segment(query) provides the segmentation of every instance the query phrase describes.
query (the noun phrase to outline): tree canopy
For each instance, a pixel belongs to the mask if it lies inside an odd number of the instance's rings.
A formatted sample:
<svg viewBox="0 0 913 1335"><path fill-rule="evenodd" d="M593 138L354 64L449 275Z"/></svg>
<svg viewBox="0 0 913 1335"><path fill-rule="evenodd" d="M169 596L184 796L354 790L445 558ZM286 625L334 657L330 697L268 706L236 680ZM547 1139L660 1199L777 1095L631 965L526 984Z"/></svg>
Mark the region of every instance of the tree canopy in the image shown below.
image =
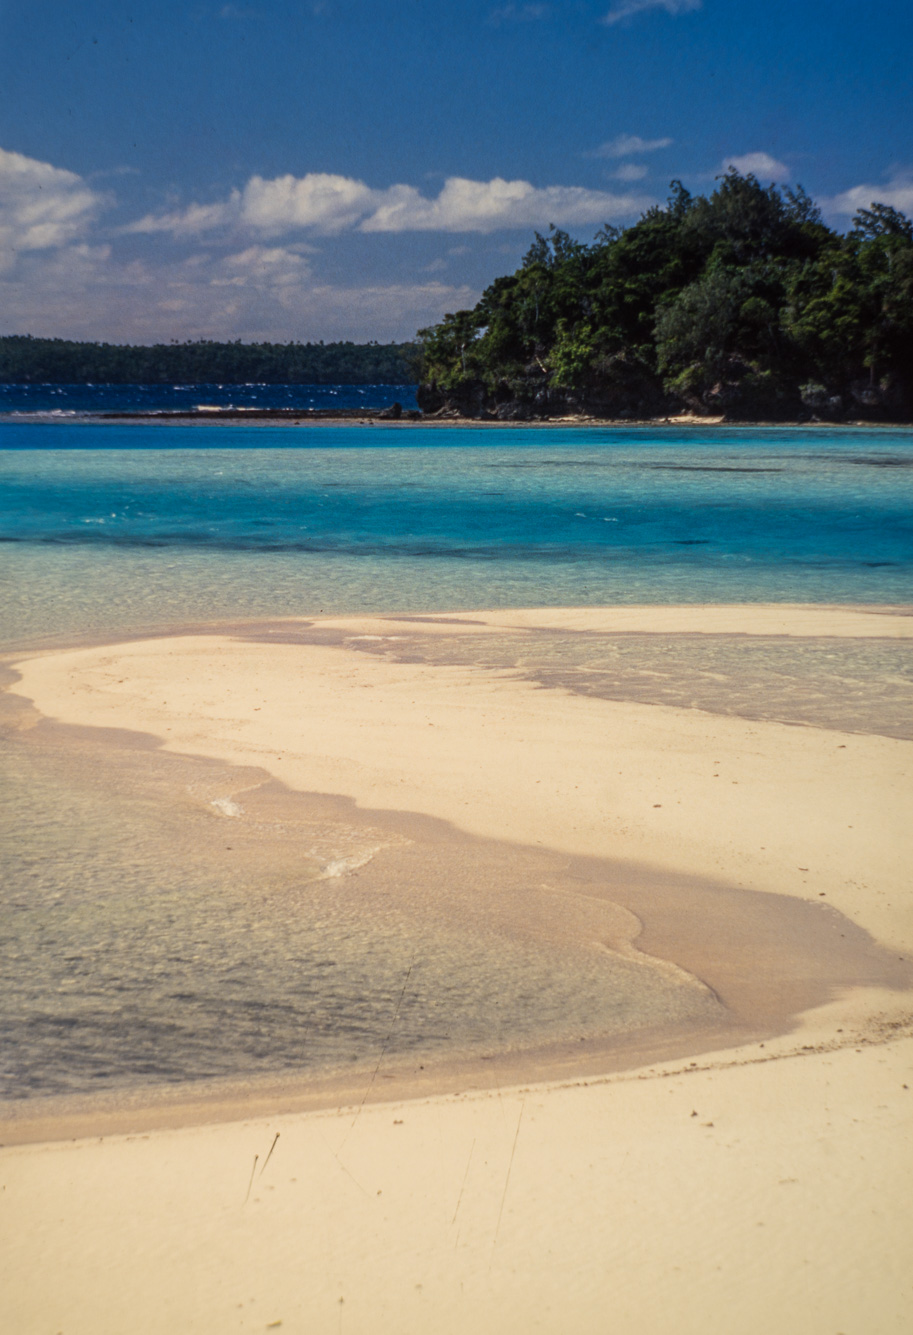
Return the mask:
<svg viewBox="0 0 913 1335"><path fill-rule="evenodd" d="M414 344L298 343L282 344L202 341L141 346L117 345L19 336L0 337L0 381L7 383L131 383L135 384L180 383L397 384L414 383L417 378L417 348Z"/></svg>
<svg viewBox="0 0 913 1335"><path fill-rule="evenodd" d="M686 410L745 418L846 417L913 418L913 224L894 208L876 202L858 214L848 235L833 232L806 191L761 186L755 177L729 170L706 197L694 197L676 181L665 207L653 207L625 231L606 226L588 246L555 228L536 237L517 272L494 281L474 309L455 312L419 334L424 352L424 383L418 400L425 409L518 418L581 410L608 416L646 416Z"/></svg>

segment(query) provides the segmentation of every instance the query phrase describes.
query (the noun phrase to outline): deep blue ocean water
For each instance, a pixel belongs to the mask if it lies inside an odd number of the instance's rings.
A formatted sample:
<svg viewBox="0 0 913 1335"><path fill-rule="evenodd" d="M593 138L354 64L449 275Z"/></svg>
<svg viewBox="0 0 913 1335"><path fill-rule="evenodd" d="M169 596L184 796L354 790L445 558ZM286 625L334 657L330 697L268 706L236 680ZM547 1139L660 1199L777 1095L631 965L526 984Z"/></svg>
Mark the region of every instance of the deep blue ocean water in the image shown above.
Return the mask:
<svg viewBox="0 0 913 1335"><path fill-rule="evenodd" d="M196 409L203 405L219 407L297 409L384 408L397 401L406 409L416 408L415 385L264 384L251 382L243 384L53 384L0 384L0 413L41 413L67 417L100 412L139 413Z"/></svg>

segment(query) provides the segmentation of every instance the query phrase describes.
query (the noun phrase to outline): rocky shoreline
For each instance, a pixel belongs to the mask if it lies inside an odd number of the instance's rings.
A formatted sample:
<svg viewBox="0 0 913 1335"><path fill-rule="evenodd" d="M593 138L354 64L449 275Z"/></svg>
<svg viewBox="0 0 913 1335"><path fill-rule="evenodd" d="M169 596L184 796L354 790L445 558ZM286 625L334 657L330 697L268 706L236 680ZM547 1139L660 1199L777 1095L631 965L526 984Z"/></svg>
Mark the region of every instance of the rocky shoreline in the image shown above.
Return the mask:
<svg viewBox="0 0 913 1335"><path fill-rule="evenodd" d="M913 427L911 420L856 416L833 420L806 414L789 417L731 417L723 413L697 412L679 407L651 415L625 411L608 413L556 404L550 412L466 412L448 401L434 411L377 409L249 409L163 410L148 412L109 412L90 415L92 420L121 423L176 425L191 424L314 426L352 425L357 426L390 425L453 428L468 427L497 429L520 425L529 428L580 426L624 427L647 426L735 426L752 427L775 426L812 426L852 428L881 426L886 428ZM45 420L45 414L33 414L35 420Z"/></svg>
<svg viewBox="0 0 913 1335"><path fill-rule="evenodd" d="M234 421L243 422L264 420L286 422L297 425L304 422L317 421L337 422L394 421L415 422L423 419L423 413L415 409L403 409L402 405L397 402L384 409L356 408L309 409L202 406L191 409L169 409L135 412L101 412L90 415L97 420L125 422L134 421Z"/></svg>
<svg viewBox="0 0 913 1335"><path fill-rule="evenodd" d="M530 374L520 382L504 382L492 389L481 381L464 381L457 386L444 388L433 381L418 386L416 399L425 416L520 422L570 417L619 422L676 420L684 415L697 420L721 420L728 423L813 424L904 424L913 421L910 403L898 385L855 381L840 388L815 384L756 385L752 377L740 367L732 367L732 377L715 385L702 394L667 393L659 383L625 366L619 357L613 377L584 389L555 388L543 374Z"/></svg>

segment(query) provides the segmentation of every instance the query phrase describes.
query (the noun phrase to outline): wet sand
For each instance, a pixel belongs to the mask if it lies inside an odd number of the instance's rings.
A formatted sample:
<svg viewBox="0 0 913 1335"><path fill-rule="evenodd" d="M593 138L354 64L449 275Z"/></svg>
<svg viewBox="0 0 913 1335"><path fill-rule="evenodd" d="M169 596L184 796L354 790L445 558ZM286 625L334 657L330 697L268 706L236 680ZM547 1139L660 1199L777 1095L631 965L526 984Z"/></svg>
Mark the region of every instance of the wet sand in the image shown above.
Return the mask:
<svg viewBox="0 0 913 1335"><path fill-rule="evenodd" d="M493 1075L445 1063L427 1073L390 1068L395 1082L340 1102L339 1086L316 1092L325 1111L286 1111L308 1103L301 1089L249 1090L248 1100L130 1112L132 1133L4 1150L6 1201L18 1223L11 1250L10 1329L75 1331L264 1329L433 1330L604 1330L607 1311L618 1331L902 1331L908 1310L909 1104L913 912L908 885L912 815L909 740L585 694L465 660L465 641L541 628L593 635L613 633L910 639L913 621L902 609L688 608L558 610L294 621L50 652L18 664L17 694L35 703L35 730L69 729L72 745L145 745L150 756L255 768L271 778L258 798L267 804L325 793L419 848L417 855L525 859L535 875L571 877L527 929L598 938L615 950L637 950L709 990L720 1009L683 1032L658 1025L623 1042L516 1054ZM407 651L409 630L464 646L457 661ZM53 1255L57 1280L37 1298L37 1277ZM46 1124L45 1135L88 1133L88 1123ZM500 910L516 917L523 901L507 895Z"/></svg>

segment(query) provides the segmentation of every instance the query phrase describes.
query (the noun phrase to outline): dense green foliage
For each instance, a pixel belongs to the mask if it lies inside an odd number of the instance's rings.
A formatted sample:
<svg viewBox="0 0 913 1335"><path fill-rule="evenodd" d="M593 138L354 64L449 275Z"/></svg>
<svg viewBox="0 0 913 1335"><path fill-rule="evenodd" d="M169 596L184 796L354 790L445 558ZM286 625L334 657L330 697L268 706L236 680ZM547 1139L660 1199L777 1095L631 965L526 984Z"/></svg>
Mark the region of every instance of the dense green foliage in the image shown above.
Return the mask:
<svg viewBox="0 0 913 1335"><path fill-rule="evenodd" d="M654 207L626 231L606 227L588 246L555 229L537 238L516 273L495 280L474 309L446 315L439 325L420 331L425 360L420 402L425 409L515 417L584 410L610 416L647 416L681 411L722 412L731 417L913 417L913 224L894 208L878 203L858 214L848 235L832 232L805 191L762 187L754 177L728 172L709 197L693 197L676 181L666 208Z"/></svg>
<svg viewBox="0 0 913 1335"><path fill-rule="evenodd" d="M149 346L125 346L17 336L0 337L0 383L118 383L122 384L181 383L398 384L413 383L417 377L417 350L414 344L356 344L351 342L271 344L220 343L205 341Z"/></svg>

